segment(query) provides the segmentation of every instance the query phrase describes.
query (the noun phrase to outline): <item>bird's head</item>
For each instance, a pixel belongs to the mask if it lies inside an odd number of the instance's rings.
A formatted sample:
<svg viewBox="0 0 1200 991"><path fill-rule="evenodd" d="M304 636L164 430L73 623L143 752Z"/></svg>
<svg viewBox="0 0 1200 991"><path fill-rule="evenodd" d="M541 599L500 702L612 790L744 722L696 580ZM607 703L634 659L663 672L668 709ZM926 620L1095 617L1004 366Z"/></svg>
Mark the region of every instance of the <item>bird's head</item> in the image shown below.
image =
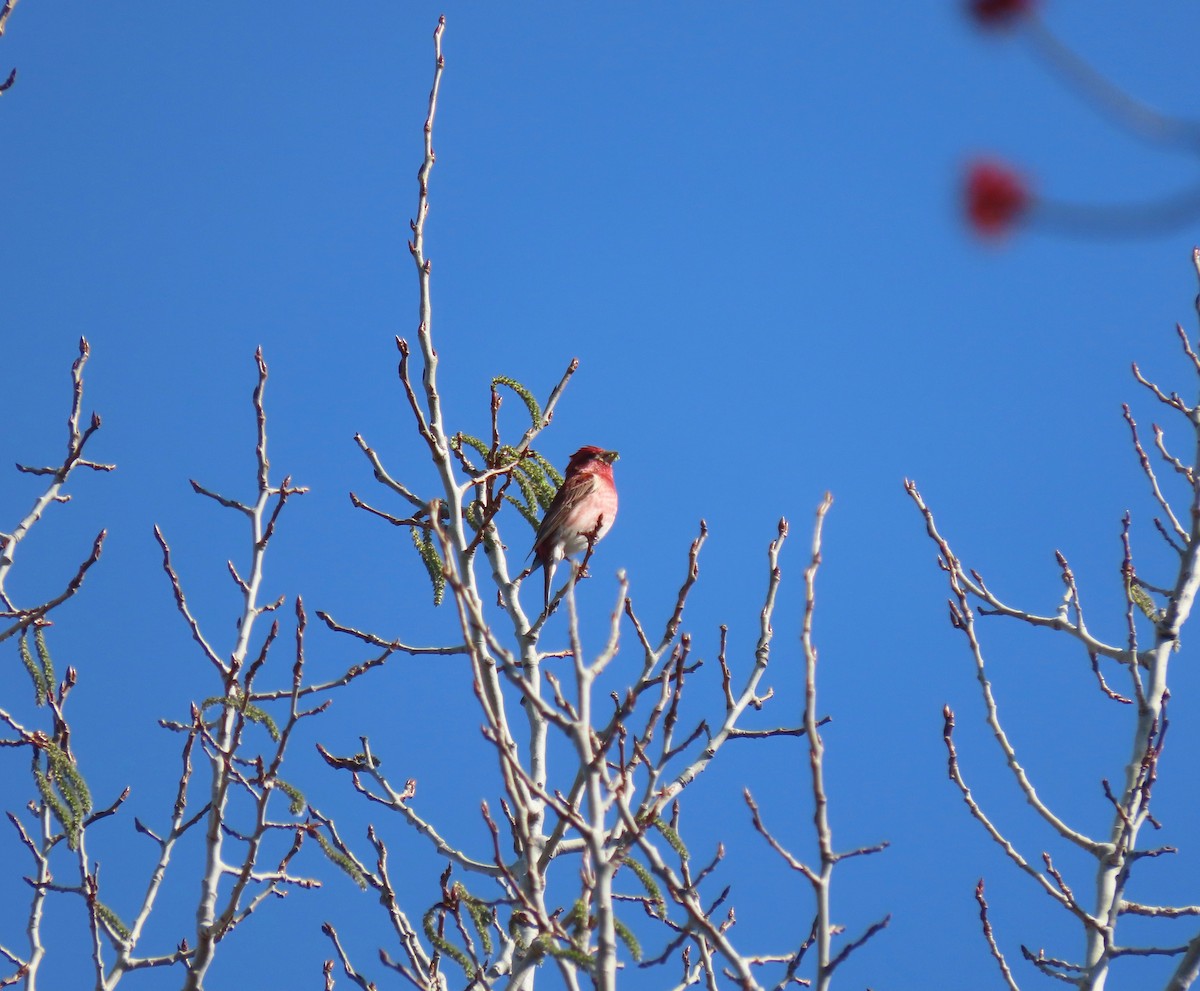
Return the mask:
<svg viewBox="0 0 1200 991"><path fill-rule="evenodd" d="M587 467L602 464L610 467L619 457L618 452L605 450L594 446L585 446L576 451L571 457L567 470L568 475L574 473Z"/></svg>

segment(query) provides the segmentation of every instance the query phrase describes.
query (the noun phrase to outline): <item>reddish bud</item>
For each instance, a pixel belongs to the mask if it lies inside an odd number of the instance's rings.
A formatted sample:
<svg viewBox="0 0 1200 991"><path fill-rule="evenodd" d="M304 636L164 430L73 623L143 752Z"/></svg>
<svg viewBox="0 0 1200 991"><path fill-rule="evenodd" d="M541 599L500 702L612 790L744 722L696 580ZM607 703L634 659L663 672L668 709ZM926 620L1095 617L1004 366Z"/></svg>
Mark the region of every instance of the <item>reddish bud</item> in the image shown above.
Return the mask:
<svg viewBox="0 0 1200 991"><path fill-rule="evenodd" d="M994 237L1007 233L1029 206L1030 194L1022 178L1005 165L994 162L978 162L969 167L965 184L966 212L971 225L982 235Z"/></svg>
<svg viewBox="0 0 1200 991"><path fill-rule="evenodd" d="M1033 6L1033 0L970 0L968 7L969 14L976 23L985 28L1002 28L1011 26L1022 17L1031 13Z"/></svg>

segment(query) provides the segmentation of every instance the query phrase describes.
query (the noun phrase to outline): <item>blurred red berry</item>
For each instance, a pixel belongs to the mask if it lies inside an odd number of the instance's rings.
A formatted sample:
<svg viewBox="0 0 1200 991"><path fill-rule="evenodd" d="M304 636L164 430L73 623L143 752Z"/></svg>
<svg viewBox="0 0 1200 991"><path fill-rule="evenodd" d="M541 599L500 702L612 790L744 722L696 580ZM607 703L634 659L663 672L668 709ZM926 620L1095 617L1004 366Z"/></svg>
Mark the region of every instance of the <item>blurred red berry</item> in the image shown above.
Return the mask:
<svg viewBox="0 0 1200 991"><path fill-rule="evenodd" d="M986 236L996 236L1007 233L1029 206L1030 194L1022 178L1006 166L995 162L978 162L969 167L965 188L967 216L972 226L980 233Z"/></svg>
<svg viewBox="0 0 1200 991"><path fill-rule="evenodd" d="M1004 27L1009 26L1022 17L1030 13L1033 7L1033 0L969 0L968 9L971 17L980 25L987 28Z"/></svg>
<svg viewBox="0 0 1200 991"><path fill-rule="evenodd" d="M564 558L585 550L591 540L597 541L609 531L615 518L618 502L612 467L618 453L587 445L573 454L566 470L563 483L552 502L538 530L532 552L545 575L544 602L548 607L553 573L558 562Z"/></svg>

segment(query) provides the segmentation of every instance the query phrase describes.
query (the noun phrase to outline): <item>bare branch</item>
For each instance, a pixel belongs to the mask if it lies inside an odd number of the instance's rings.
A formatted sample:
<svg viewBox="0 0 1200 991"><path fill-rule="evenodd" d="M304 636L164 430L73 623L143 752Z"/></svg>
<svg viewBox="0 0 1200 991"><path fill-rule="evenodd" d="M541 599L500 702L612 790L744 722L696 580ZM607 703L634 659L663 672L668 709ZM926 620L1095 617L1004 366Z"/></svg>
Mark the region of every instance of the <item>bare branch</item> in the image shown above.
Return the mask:
<svg viewBox="0 0 1200 991"><path fill-rule="evenodd" d="M155 524L154 531L155 537L163 553L163 567L171 583L177 607L192 633L193 638L213 665L223 674L227 673L227 666L208 643L201 632L198 623L187 604L178 575L172 565L169 546L159 527Z"/></svg>
<svg viewBox="0 0 1200 991"><path fill-rule="evenodd" d="M1149 482L1153 496L1170 522L1176 536L1186 544L1189 538L1188 533L1178 520L1161 490L1148 456L1141 443L1136 423L1127 404L1123 404L1123 415L1131 433L1131 440L1143 471ZM1155 427L1156 437L1161 437L1161 432Z"/></svg>
<svg viewBox="0 0 1200 991"><path fill-rule="evenodd" d="M964 801L973 816L1004 851L1011 861L1023 872L1035 880L1047 894L1088 926L1098 928L1102 925L1090 917L1084 909L1072 898L1063 893L1043 875L1035 869L999 831L975 800L969 788L962 777L952 736L955 723L953 711L946 705L943 710L944 720L943 738L947 750L949 776L959 788Z"/></svg>
<svg viewBox="0 0 1200 991"><path fill-rule="evenodd" d="M35 624L54 609L74 596L80 589L87 573L100 557L107 531L102 529L95 539L89 555L81 564L62 592L53 598L31 609L4 611L0 615L19 617L17 622L6 629L0 631L1 642Z"/></svg>
<svg viewBox="0 0 1200 991"><path fill-rule="evenodd" d="M317 609L316 614L331 630L351 636L373 646L385 648L390 652L398 651L412 655L454 655L467 653L468 648L463 644L448 646L420 647L408 645L399 640L386 640L374 634L339 624L326 612Z"/></svg>
<svg viewBox="0 0 1200 991"><path fill-rule="evenodd" d="M1000 970L1002 978L1010 991L1019 991L1019 988L995 939L989 917L989 909L984 893L984 880L980 877L975 889L975 897L980 907L980 918L983 934L990 951Z"/></svg>

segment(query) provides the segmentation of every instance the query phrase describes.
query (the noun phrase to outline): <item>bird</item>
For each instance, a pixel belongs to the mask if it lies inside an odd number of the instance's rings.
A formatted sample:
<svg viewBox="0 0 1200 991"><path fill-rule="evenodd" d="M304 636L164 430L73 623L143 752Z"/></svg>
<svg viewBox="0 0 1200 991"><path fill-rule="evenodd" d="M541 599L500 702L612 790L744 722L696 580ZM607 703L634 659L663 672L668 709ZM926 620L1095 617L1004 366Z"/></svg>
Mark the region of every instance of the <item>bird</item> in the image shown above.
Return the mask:
<svg viewBox="0 0 1200 991"><path fill-rule="evenodd" d="M544 572L544 609L549 607L552 576L558 562L587 548L589 544L599 541L612 527L617 512L618 498L614 482L612 465L618 458L618 453L593 446L584 446L572 455L564 475L564 479L538 529L531 553L536 559L534 570L540 566Z"/></svg>

